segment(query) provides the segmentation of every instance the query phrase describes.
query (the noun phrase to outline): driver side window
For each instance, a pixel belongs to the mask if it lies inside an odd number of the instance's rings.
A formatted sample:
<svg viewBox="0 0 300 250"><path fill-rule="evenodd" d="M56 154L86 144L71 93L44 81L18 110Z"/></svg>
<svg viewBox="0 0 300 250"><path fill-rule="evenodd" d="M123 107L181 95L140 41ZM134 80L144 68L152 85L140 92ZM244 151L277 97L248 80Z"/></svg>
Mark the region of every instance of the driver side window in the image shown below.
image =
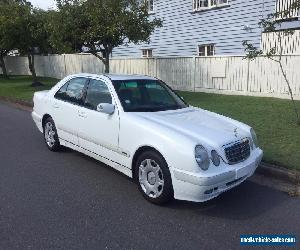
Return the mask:
<svg viewBox="0 0 300 250"><path fill-rule="evenodd" d="M88 85L88 87L84 104L85 107L93 110L97 110L97 106L101 103L107 103L112 104L112 98L108 88L106 84L103 82L99 80L97 80L91 79Z"/></svg>

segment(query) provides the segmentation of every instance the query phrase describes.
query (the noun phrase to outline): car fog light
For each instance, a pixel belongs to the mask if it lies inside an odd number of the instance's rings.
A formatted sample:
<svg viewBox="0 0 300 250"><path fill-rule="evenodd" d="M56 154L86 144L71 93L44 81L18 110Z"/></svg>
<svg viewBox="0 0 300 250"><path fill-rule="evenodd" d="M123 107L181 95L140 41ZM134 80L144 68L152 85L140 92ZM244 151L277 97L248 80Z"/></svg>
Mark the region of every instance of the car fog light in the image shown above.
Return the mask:
<svg viewBox="0 0 300 250"><path fill-rule="evenodd" d="M213 163L215 166L219 166L220 164L220 157L216 151L214 150L212 151L211 152L211 159Z"/></svg>

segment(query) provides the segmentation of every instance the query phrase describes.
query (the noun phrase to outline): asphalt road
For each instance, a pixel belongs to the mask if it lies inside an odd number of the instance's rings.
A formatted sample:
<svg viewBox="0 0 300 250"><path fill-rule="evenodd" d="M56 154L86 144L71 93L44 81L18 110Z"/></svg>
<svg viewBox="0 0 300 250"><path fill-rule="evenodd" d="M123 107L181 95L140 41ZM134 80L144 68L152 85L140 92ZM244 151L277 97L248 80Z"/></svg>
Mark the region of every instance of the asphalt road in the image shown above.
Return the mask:
<svg viewBox="0 0 300 250"><path fill-rule="evenodd" d="M295 234L300 239L300 199L291 197L273 189L249 181L209 202L201 204L175 201L164 207L153 205L144 200L131 180L103 164L74 151L68 150L58 153L49 152L44 144L43 137L34 126L29 113L0 103L0 249L165 249L239 249L239 234Z"/></svg>

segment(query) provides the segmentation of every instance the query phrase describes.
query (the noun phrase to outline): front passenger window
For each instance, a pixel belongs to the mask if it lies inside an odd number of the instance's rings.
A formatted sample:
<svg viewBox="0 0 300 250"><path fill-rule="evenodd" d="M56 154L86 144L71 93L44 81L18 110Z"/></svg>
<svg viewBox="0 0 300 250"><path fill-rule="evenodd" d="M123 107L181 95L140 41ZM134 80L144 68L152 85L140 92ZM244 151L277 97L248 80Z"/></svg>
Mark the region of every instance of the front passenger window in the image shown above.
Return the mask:
<svg viewBox="0 0 300 250"><path fill-rule="evenodd" d="M104 83L101 81L91 79L93 80L90 80L87 91L86 98L84 103L85 107L89 108L90 109L96 110L98 105L101 103L107 103L111 104L112 102L112 98L108 88L105 83Z"/></svg>

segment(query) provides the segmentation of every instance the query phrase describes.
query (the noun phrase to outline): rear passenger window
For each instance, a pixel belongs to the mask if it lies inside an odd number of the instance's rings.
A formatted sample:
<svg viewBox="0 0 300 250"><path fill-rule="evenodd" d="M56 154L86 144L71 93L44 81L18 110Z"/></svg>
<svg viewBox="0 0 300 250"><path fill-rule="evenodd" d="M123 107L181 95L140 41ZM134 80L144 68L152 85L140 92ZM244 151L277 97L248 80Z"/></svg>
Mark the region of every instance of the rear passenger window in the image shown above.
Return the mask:
<svg viewBox="0 0 300 250"><path fill-rule="evenodd" d="M112 102L112 98L108 88L105 83L104 83L101 81L91 79L93 80L90 80L87 91L86 98L84 104L84 106L90 109L96 110L98 105L101 103L107 103L111 104Z"/></svg>
<svg viewBox="0 0 300 250"><path fill-rule="evenodd" d="M68 82L60 88L56 93L54 97L58 99L59 99L63 100L65 97L68 84Z"/></svg>
<svg viewBox="0 0 300 250"><path fill-rule="evenodd" d="M82 103L82 99L84 94L84 90L85 84L87 80L86 78L73 78L68 82L55 94L55 98L65 101L70 102L76 104L80 104Z"/></svg>

